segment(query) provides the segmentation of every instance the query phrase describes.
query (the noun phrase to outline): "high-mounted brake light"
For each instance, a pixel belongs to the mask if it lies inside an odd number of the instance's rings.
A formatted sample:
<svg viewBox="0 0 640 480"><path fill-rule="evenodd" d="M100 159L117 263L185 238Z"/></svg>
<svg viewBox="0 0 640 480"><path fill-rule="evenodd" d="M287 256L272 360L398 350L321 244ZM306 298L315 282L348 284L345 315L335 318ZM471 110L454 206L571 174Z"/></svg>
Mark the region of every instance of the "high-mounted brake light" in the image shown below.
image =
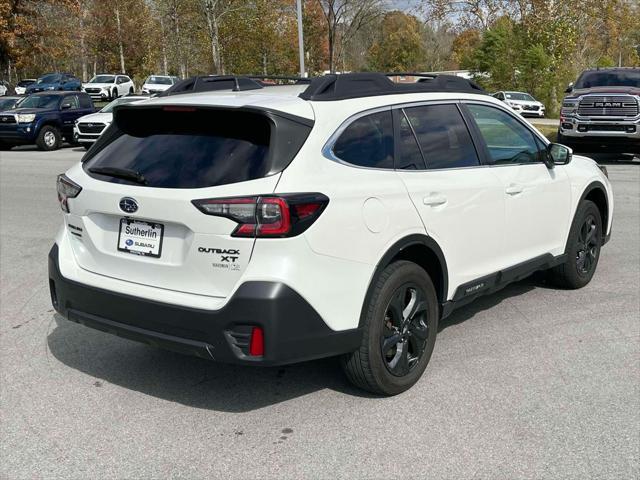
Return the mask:
<svg viewBox="0 0 640 480"><path fill-rule="evenodd" d="M66 176L67 175L62 174L57 177L57 188L58 198L61 208L64 212L69 213L68 199L77 197L83 188L71 180Z"/></svg>
<svg viewBox="0 0 640 480"><path fill-rule="evenodd" d="M181 106L164 106L161 110L172 112L196 112L196 107Z"/></svg>
<svg viewBox="0 0 640 480"><path fill-rule="evenodd" d="M304 194L290 194L279 196L268 195L262 196L194 200L192 203L201 211L207 215L218 216L228 218L238 223L231 235L235 237L267 237L278 238L295 236L306 230L320 215L330 200L324 195L317 193L306 193Z"/></svg>

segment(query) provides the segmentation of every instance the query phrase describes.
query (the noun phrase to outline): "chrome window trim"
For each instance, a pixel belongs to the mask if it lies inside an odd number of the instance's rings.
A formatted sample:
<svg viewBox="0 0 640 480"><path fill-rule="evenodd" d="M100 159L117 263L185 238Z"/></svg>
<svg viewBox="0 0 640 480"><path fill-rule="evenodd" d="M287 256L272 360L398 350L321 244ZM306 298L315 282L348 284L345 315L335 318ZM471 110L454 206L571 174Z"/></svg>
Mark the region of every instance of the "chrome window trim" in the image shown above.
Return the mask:
<svg viewBox="0 0 640 480"><path fill-rule="evenodd" d="M544 165L544 162L503 164L502 165L482 164L472 166L417 170L411 170L368 167L353 164L339 158L333 151L333 146L339 137L349 125L358 119L368 115L386 111L392 112L394 110L423 106L449 104L459 105L462 104L479 104L485 106L492 107L504 112L516 120L544 145L547 146L551 143L548 139L531 128L531 126L526 120L500 104L484 101L481 99L443 99L415 101L382 106L361 111L348 117L343 121L325 143L321 151L322 155L327 159L352 168L367 170L390 172L411 172L415 173L438 172L453 170L464 170L482 168L497 168L532 165Z"/></svg>

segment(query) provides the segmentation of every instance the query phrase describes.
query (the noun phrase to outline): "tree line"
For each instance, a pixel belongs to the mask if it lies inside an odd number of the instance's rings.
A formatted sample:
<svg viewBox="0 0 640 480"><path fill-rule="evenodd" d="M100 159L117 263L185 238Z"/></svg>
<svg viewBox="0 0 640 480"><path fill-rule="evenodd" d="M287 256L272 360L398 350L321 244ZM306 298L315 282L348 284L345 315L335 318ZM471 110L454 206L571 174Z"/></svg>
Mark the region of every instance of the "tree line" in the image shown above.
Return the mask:
<svg viewBox="0 0 640 480"><path fill-rule="evenodd" d="M640 2L636 0L303 0L304 56L308 75L331 71L437 71L463 69L472 71L476 80L489 90L524 89L547 103L551 111L556 110L564 88L582 69L593 66L640 65ZM231 74L292 75L298 73L298 53L296 0L59 0L0 0L0 77L10 82L52 71L72 72L86 80L98 72L125 72L139 82L151 73L185 76L200 74Z"/></svg>

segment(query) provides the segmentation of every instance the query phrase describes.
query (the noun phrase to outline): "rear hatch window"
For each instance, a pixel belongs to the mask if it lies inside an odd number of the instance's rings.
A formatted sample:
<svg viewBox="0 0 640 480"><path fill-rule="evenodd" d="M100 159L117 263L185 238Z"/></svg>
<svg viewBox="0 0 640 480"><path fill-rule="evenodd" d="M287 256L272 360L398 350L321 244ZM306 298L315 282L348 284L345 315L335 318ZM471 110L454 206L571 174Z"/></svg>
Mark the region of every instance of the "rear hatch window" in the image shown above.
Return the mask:
<svg viewBox="0 0 640 480"><path fill-rule="evenodd" d="M204 188L252 180L279 173L289 164L306 139L311 129L312 122L301 118L254 109L237 109L158 106L124 106L115 108L113 123L83 160L85 171L94 178L115 183L133 184L159 188Z"/></svg>

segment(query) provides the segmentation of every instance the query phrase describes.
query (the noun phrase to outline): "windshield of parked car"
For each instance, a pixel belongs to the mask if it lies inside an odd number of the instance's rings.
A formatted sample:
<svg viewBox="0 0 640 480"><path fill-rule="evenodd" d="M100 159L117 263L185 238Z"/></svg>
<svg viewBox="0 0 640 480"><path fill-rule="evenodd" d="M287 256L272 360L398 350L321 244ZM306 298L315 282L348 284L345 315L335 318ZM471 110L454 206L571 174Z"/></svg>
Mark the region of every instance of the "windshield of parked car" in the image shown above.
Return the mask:
<svg viewBox="0 0 640 480"><path fill-rule="evenodd" d="M9 99L0 99L0 111L8 110L9 109L14 108L14 107L18 101L19 100L11 98Z"/></svg>
<svg viewBox="0 0 640 480"><path fill-rule="evenodd" d="M510 100L525 101L535 101L535 99L530 95L525 93L517 92L505 92L505 97Z"/></svg>
<svg viewBox="0 0 640 480"><path fill-rule="evenodd" d="M55 83L60 81L61 77L59 74L52 74L50 75L46 75L38 79L37 82L39 84Z"/></svg>
<svg viewBox="0 0 640 480"><path fill-rule="evenodd" d="M130 103L143 100L148 97L123 97L115 100L106 105L103 109L100 110L100 113L111 113L116 106L119 105Z"/></svg>
<svg viewBox="0 0 640 480"><path fill-rule="evenodd" d="M145 80L145 84L153 84L168 85L172 85L172 81L170 77L156 76L150 76Z"/></svg>
<svg viewBox="0 0 640 480"><path fill-rule="evenodd" d="M621 70L615 71L598 71L584 72L577 81L574 88L579 89L598 87L620 86L635 87L640 87L640 70Z"/></svg>
<svg viewBox="0 0 640 480"><path fill-rule="evenodd" d="M98 75L91 79L88 83L114 83L115 79L115 76L111 75Z"/></svg>
<svg viewBox="0 0 640 480"><path fill-rule="evenodd" d="M28 97L20 103L20 108L52 108L56 106L61 96L55 95L33 95Z"/></svg>

